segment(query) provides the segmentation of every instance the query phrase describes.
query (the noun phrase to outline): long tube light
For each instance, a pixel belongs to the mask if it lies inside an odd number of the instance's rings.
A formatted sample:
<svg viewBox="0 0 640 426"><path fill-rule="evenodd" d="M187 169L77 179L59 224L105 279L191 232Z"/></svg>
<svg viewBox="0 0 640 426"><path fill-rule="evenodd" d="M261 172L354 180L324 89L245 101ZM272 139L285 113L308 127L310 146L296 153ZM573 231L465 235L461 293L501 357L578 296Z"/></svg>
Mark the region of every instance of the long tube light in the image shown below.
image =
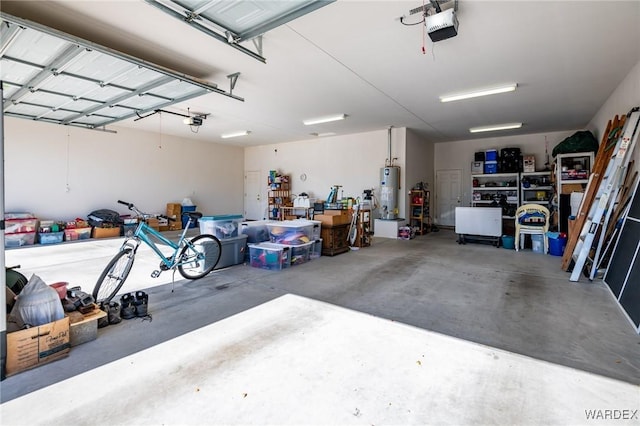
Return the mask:
<svg viewBox="0 0 640 426"><path fill-rule="evenodd" d="M502 130L516 129L522 127L522 123L505 123L507 124L490 125L471 128L468 130L472 133L486 132Z"/></svg>
<svg viewBox="0 0 640 426"><path fill-rule="evenodd" d="M337 115L325 116L327 117L322 117L311 119L304 120L303 123L305 125L312 125L319 124L336 121L342 120L346 118L346 114L335 114Z"/></svg>
<svg viewBox="0 0 640 426"><path fill-rule="evenodd" d="M245 130L243 131L239 131L230 133L222 134L221 137L223 139L236 137L245 136L250 134L250 131Z"/></svg>
<svg viewBox="0 0 640 426"><path fill-rule="evenodd" d="M444 103L444 102L448 102L490 95L511 92L516 90L518 84L510 84L508 85L491 88L456 94L450 95L446 95L440 96L440 101Z"/></svg>

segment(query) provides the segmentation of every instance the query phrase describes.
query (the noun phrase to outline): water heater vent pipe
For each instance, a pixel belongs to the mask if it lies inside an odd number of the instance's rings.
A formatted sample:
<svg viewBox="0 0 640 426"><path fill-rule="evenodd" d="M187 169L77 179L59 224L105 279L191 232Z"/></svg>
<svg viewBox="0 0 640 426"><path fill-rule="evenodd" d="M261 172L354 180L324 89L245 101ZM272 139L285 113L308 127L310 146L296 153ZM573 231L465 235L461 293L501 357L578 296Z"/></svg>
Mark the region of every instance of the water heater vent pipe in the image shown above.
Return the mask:
<svg viewBox="0 0 640 426"><path fill-rule="evenodd" d="M392 145L391 135L391 131L393 126L389 126L388 129L388 156L386 161L385 162L385 166L392 166L392 148L391 143Z"/></svg>

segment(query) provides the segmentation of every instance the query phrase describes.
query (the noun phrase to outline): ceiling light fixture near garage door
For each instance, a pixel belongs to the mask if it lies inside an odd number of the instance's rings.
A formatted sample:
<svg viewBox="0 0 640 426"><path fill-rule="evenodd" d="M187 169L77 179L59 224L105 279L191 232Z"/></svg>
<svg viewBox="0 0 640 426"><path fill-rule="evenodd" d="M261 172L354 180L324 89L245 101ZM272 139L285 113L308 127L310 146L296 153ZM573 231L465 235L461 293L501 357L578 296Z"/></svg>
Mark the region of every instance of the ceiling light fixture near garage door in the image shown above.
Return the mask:
<svg viewBox="0 0 640 426"><path fill-rule="evenodd" d="M222 133L221 138L225 139L230 138L245 136L249 135L252 132L245 130L244 131L240 131L223 134Z"/></svg>
<svg viewBox="0 0 640 426"><path fill-rule="evenodd" d="M471 128L468 130L472 133L486 132L504 130L516 129L522 127L522 123L507 123L503 124L484 126Z"/></svg>
<svg viewBox="0 0 640 426"><path fill-rule="evenodd" d="M316 118L304 120L303 123L305 125L312 125L319 124L336 121L342 120L346 118L346 114L338 114L334 115Z"/></svg>
<svg viewBox="0 0 640 426"><path fill-rule="evenodd" d="M456 94L440 96L440 101L444 103L449 102L466 99L491 95L510 92L515 91L517 87L517 84L510 84L508 85L485 89L476 90L474 91Z"/></svg>

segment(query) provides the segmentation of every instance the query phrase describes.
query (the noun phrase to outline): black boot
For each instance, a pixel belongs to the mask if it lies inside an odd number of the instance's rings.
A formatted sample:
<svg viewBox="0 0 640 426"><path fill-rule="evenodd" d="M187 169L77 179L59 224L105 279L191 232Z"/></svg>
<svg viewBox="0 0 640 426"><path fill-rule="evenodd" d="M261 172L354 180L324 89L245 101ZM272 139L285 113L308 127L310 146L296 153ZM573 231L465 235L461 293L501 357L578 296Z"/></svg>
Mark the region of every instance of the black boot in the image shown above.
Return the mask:
<svg viewBox="0 0 640 426"><path fill-rule="evenodd" d="M136 311L134 303L135 301L134 297L130 292L121 296L120 303L120 309L121 307L120 313L122 319L133 319L136 315Z"/></svg>
<svg viewBox="0 0 640 426"><path fill-rule="evenodd" d="M121 310L120 306L117 302L113 301L111 301L109 305L108 314L108 318L109 324L117 324L121 322Z"/></svg>
<svg viewBox="0 0 640 426"><path fill-rule="evenodd" d="M137 291L135 295L135 308L137 317L144 317L148 315L148 296L145 292L141 291Z"/></svg>

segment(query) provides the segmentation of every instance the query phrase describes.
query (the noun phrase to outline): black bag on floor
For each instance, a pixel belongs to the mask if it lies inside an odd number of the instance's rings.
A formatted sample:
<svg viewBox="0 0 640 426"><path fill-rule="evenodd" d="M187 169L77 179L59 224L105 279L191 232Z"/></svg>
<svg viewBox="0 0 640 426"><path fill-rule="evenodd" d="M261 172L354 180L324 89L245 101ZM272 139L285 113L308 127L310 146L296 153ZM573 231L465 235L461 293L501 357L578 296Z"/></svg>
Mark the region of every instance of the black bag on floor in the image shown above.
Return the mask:
<svg viewBox="0 0 640 426"><path fill-rule="evenodd" d="M89 224L93 227L115 227L123 225L124 223L118 212L112 210L106 209L100 209L92 212L88 215L88 220Z"/></svg>

